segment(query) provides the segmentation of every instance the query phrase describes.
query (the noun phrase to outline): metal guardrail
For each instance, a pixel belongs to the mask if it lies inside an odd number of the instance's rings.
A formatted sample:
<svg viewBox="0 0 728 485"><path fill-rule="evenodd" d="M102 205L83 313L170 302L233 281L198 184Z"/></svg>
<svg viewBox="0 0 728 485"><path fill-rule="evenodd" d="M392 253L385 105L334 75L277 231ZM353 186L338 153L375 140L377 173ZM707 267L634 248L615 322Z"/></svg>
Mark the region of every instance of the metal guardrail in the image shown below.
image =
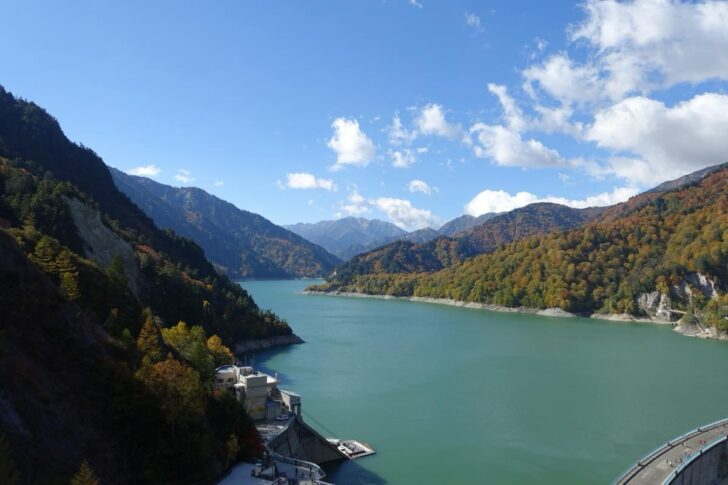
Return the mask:
<svg viewBox="0 0 728 485"><path fill-rule="evenodd" d="M703 432L723 425L728 425L728 417L709 424L698 427L671 440L652 451L635 462L613 481L611 485L616 485L623 482L626 483L625 480L630 479L646 465L652 461L658 456L668 449L683 441Z"/></svg>
<svg viewBox="0 0 728 485"><path fill-rule="evenodd" d="M313 477L314 471L317 475L315 480L319 481L319 479L323 478L327 475L320 466L315 463L290 457L285 456L273 451L270 447L266 446L269 455L275 459L288 464L309 469L309 474ZM296 419L296 415L292 415L289 419L285 426L281 428L279 432L273 436L267 441L270 443L284 433Z"/></svg>
<svg viewBox="0 0 728 485"><path fill-rule="evenodd" d="M702 447L696 452L690 455L687 460L678 467L663 481L663 485L668 485L681 473L698 458L715 447L728 440L728 436L724 435L715 439Z"/></svg>
<svg viewBox="0 0 728 485"><path fill-rule="evenodd" d="M314 472L316 475L315 481L326 476L326 475L322 468L315 463L289 457L284 456L270 450L268 450L270 456L276 460L292 465L303 468L308 468L311 478L313 479Z"/></svg>

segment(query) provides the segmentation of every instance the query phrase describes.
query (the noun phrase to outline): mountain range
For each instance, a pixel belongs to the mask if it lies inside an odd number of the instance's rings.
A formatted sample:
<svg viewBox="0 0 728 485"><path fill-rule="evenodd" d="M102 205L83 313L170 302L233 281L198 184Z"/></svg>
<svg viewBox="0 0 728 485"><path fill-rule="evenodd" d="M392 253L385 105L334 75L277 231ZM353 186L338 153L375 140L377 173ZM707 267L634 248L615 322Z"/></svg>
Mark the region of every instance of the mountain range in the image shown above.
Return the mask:
<svg viewBox="0 0 728 485"><path fill-rule="evenodd" d="M289 278L316 277L326 275L341 261L321 247L286 229L276 225L260 215L243 210L198 188L190 187L173 187L159 183L147 178L127 174L116 169L109 168L116 186L151 217L157 226L171 229L178 234L193 240L203 248L206 256L220 270L232 277L249 278Z"/></svg>
<svg viewBox="0 0 728 485"><path fill-rule="evenodd" d="M322 221L315 223L299 223L283 227L323 247L345 262L355 256L398 241L405 241L415 243L425 243L441 236L450 236L483 223L497 215L493 212L476 217L469 215L462 215L446 223L438 229L425 228L408 232L394 224L382 220L351 217L346 217L339 219Z"/></svg>
<svg viewBox="0 0 728 485"><path fill-rule="evenodd" d="M393 224L376 219L369 219L353 217L346 217L339 219L322 221L315 223L300 223L284 226L287 229L322 247L343 260L347 260L353 255L366 250L369 246L383 244L392 239L404 237L408 232Z"/></svg>
<svg viewBox="0 0 728 485"><path fill-rule="evenodd" d="M316 291L353 292L380 295L428 297L510 307L553 308L584 314L621 314L667 319L680 314L685 325L697 323L715 332L728 331L728 297L720 296L728 279L728 164L722 164L670 181L615 206L579 210L553 204L534 204L495 217L452 238L439 238L422 245L396 243L356 257L340 266L325 284L310 287Z"/></svg>
<svg viewBox="0 0 728 485"><path fill-rule="evenodd" d="M537 203L498 215L489 215L482 224L470 227L451 236L439 236L423 243L415 243L402 240L396 241L355 256L336 268L336 280L345 281L357 275L384 273L412 273L436 271L479 254L489 252L506 243L539 234L576 227L586 222L600 213L602 209L576 209L553 203Z"/></svg>
<svg viewBox="0 0 728 485"><path fill-rule="evenodd" d="M245 290L218 273L195 242L158 228L145 213L116 188L106 164L90 149L69 141L56 120L36 104L16 98L0 86L0 346L0 459L3 476L24 483L66 483L87 461L102 483L211 483L221 476L230 460L261 456L261 439L239 402L209 394L215 366L232 362L235 343L270 337L295 339L288 324L273 313L261 310ZM178 338L173 342L164 337L173 325ZM225 444L235 439L232 456Z"/></svg>

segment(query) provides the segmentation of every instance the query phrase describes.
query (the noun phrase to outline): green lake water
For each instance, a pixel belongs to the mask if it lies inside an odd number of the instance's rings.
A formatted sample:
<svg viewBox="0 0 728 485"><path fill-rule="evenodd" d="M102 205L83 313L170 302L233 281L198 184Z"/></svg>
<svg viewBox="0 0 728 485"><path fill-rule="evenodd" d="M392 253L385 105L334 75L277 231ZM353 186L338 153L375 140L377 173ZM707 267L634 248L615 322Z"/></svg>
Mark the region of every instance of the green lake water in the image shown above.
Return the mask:
<svg viewBox="0 0 728 485"><path fill-rule="evenodd" d="M302 395L304 419L326 436L366 441L376 448L378 454L328 469L327 480L340 484L447 484L490 483L607 484L638 458L669 439L698 426L728 416L728 343L687 338L660 326L489 312L407 301L307 295L301 292L311 281L243 281L242 286L249 290L258 304L286 318L305 344L256 354L255 365L279 373L284 387Z"/></svg>

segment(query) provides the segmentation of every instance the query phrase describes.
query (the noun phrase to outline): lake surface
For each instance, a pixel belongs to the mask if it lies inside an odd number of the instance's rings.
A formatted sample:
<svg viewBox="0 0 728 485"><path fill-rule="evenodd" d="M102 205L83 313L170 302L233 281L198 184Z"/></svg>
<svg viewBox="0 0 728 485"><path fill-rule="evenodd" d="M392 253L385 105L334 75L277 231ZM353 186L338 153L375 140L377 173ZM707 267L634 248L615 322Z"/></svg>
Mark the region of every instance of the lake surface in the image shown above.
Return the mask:
<svg viewBox="0 0 728 485"><path fill-rule="evenodd" d="M327 480L340 484L387 483L443 484L492 483L607 484L637 459L669 439L698 426L728 416L727 343L687 338L661 326L490 312L406 301L310 295L301 292L311 281L243 281L259 305L285 317L307 344L258 353L254 365L279 373L284 387L302 395L304 419L325 435L369 442L379 453L329 469Z"/></svg>

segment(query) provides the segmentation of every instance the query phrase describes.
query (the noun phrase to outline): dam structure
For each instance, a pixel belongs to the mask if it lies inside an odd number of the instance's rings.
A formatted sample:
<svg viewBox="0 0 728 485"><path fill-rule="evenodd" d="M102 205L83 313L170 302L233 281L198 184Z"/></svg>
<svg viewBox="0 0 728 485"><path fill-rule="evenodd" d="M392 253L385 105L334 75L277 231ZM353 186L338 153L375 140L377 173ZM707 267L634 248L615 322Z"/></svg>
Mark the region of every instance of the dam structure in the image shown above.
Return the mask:
<svg viewBox="0 0 728 485"><path fill-rule="evenodd" d="M315 484L326 484L321 480L326 476L320 465L341 460L354 459L376 453L370 445L353 440L341 440L334 438L326 438L304 421L301 408L301 396L293 392L278 388L279 381L277 373L272 376L255 370L251 367L241 367L234 365L226 365L217 368L215 372L214 390L219 393L230 392L243 404L248 414L254 421L266 449L266 456L261 462L250 466L249 476L254 477L258 483L273 483L282 478L288 483L294 483L302 485Z"/></svg>
<svg viewBox="0 0 728 485"><path fill-rule="evenodd" d="M614 481L612 485L724 485L728 484L728 418L689 431L665 443L635 463Z"/></svg>

